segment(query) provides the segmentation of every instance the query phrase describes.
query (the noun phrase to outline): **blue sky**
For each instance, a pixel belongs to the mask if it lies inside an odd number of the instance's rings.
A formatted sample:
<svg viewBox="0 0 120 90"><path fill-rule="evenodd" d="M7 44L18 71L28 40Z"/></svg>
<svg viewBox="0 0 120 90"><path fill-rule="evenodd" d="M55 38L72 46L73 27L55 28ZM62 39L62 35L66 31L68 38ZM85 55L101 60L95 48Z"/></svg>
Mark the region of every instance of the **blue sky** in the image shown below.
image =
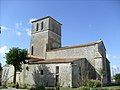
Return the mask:
<svg viewBox="0 0 120 90"><path fill-rule="evenodd" d="M111 63L111 67L115 67L113 68L119 67L120 69L120 1L118 0L18 0L0 0L0 22L2 30L2 32L0 36L0 61L3 65L5 64L5 60L3 59L5 51L6 52L8 52L9 48L14 47L26 48L29 50L30 39L31 25L30 20L35 19L41 18L47 16L51 16L61 23L62 23L62 46L69 46L73 45L80 44L97 41L101 38L103 40L106 47L107 52L107 56L109 59ZM120 70L117 69L117 73L119 72L120 74Z"/></svg>

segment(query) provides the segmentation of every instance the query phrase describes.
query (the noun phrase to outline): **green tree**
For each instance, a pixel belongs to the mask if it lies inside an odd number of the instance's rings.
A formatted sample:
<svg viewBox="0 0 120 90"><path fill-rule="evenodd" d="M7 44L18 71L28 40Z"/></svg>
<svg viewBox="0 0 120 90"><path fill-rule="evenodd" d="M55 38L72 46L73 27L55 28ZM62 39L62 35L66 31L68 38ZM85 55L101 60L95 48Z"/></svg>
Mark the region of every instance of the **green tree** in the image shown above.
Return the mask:
<svg viewBox="0 0 120 90"><path fill-rule="evenodd" d="M118 83L120 83L120 73L118 74L117 74L113 77L115 77L115 81Z"/></svg>
<svg viewBox="0 0 120 90"><path fill-rule="evenodd" d="M26 63L25 60L28 59L27 55L28 57L28 53L26 49L20 49L17 47L18 48L14 47L12 49L11 47L8 53L7 52L5 56L6 60L6 63L14 66L14 74L13 83L16 83L16 71L21 71L22 70L21 65L22 67L22 63Z"/></svg>

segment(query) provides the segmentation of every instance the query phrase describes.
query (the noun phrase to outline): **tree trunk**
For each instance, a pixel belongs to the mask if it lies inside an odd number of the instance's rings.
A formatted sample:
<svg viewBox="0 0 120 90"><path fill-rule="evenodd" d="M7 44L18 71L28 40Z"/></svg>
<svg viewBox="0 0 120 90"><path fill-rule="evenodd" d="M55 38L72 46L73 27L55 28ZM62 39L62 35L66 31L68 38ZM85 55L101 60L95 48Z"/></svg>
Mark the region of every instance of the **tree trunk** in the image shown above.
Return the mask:
<svg viewBox="0 0 120 90"><path fill-rule="evenodd" d="M14 66L14 74L13 83L16 84L16 66Z"/></svg>

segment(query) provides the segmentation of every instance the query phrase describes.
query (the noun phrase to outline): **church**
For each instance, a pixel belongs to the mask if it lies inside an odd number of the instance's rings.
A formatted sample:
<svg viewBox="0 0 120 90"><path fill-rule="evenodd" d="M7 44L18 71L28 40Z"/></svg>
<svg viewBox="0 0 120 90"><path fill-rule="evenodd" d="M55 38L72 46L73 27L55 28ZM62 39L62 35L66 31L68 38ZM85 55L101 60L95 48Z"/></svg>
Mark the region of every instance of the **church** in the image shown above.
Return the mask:
<svg viewBox="0 0 120 90"><path fill-rule="evenodd" d="M105 74L104 73L103 78L102 80L103 84L109 83L111 78L110 71L110 63L106 56L106 49L102 40L101 40L94 42L72 46L65 47L61 47L61 25L63 25L50 16L48 16L32 21L31 42L30 40L30 59L29 59L27 64L23 64L22 68L23 68L22 72L17 72L17 76L16 81L21 85L34 86L39 85L50 86L54 86L58 85L64 87L78 87L82 85L89 79L100 80L100 71L103 70ZM3 70L2 81L4 82L12 82L13 76L13 67L8 65L3 66Z"/></svg>

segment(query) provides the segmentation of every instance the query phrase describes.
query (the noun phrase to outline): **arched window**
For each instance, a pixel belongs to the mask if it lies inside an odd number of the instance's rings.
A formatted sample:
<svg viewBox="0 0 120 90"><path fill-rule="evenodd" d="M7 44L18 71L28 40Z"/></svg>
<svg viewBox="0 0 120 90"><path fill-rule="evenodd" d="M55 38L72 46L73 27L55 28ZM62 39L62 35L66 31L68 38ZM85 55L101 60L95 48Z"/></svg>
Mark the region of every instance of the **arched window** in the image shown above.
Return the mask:
<svg viewBox="0 0 120 90"><path fill-rule="evenodd" d="M45 23L41 22L41 31L43 29L44 25L43 24Z"/></svg>
<svg viewBox="0 0 120 90"><path fill-rule="evenodd" d="M37 22L36 26L36 30L37 32L39 28L39 24Z"/></svg>
<svg viewBox="0 0 120 90"><path fill-rule="evenodd" d="M31 55L33 55L33 45L31 48Z"/></svg>

